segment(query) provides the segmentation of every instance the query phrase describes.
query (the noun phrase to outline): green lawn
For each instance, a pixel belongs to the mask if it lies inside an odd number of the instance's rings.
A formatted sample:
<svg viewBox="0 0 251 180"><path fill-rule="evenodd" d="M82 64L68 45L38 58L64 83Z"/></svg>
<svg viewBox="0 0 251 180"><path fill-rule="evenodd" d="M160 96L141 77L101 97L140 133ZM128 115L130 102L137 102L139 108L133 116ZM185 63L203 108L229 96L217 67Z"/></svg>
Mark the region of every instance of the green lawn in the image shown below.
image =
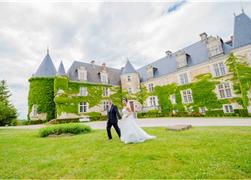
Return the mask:
<svg viewBox="0 0 251 180"><path fill-rule="evenodd" d="M149 141L139 144L133 144L125 145L120 142L113 132L115 138L111 141L106 141L106 131L95 131L89 134L78 135L69 137L61 137L39 138L36 130L0 130L0 178L101 178L251 178L251 127L197 127L190 130L181 132L175 132L167 131L163 128L150 128L146 129L149 133L157 136L156 140Z"/></svg>

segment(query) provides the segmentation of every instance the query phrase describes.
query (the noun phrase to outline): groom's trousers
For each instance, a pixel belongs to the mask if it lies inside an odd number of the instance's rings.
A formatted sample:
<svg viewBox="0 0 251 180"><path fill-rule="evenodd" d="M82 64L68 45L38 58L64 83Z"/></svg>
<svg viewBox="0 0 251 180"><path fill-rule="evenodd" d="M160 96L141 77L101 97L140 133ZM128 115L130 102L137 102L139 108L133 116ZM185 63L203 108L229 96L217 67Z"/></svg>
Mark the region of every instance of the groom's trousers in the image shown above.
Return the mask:
<svg viewBox="0 0 251 180"><path fill-rule="evenodd" d="M109 139L112 139L111 129L112 125L120 138L121 135L120 128L118 127L118 123L112 123L108 121L107 124L106 131L107 129L107 134Z"/></svg>

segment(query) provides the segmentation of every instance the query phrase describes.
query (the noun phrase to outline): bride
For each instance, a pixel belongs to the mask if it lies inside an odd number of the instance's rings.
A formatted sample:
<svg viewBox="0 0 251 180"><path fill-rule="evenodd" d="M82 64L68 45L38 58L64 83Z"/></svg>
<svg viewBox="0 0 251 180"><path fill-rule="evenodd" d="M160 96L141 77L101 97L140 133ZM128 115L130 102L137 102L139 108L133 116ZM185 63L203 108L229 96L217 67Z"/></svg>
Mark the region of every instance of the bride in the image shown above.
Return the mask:
<svg viewBox="0 0 251 180"><path fill-rule="evenodd" d="M123 114L120 127L121 129L121 141L125 143L126 144L131 143L135 143L142 142L149 139L153 139L157 137L153 136L152 136L148 134L141 128L139 126L136 122L136 120L134 117L129 104L126 98L123 98L123 107L122 112Z"/></svg>

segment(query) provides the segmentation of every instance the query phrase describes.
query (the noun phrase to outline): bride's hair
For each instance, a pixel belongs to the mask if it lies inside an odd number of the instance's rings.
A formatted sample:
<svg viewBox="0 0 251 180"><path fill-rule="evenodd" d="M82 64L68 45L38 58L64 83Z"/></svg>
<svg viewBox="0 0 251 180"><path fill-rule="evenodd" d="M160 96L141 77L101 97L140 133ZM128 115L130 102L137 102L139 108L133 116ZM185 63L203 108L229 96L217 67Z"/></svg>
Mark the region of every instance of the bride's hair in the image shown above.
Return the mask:
<svg viewBox="0 0 251 180"><path fill-rule="evenodd" d="M122 100L126 101L126 104L128 102L127 98L124 97Z"/></svg>

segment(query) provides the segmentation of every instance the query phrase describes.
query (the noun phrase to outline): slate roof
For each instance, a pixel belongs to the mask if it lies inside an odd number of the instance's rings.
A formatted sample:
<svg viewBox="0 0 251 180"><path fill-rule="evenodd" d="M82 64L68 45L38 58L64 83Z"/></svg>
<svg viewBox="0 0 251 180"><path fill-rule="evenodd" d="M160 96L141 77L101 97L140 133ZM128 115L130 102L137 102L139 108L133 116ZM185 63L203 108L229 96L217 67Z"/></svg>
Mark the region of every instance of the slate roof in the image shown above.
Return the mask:
<svg viewBox="0 0 251 180"><path fill-rule="evenodd" d="M157 69L155 72L154 77L159 77L163 75L169 74L177 71L176 61L176 57L174 52L171 56L166 56L154 62L140 68L136 71L140 74L141 81L146 81L147 79L146 69L148 65L150 65ZM201 41L199 41L183 49L185 53L189 55L188 62L188 67L192 66L208 61L209 57L208 55L208 51L205 43ZM223 44L223 50L225 54L229 54L232 48L228 45L224 43Z"/></svg>
<svg viewBox="0 0 251 180"><path fill-rule="evenodd" d="M67 73L69 77L70 80L74 81L78 81L77 70L79 67L84 66L87 70L87 82L96 83L101 83L101 81L99 73L101 72L102 68L102 66L98 65L93 65L89 63L86 63L78 61L74 61ZM115 85L120 85L120 79L121 71L122 70L108 67L106 67L108 75L108 84Z"/></svg>
<svg viewBox="0 0 251 180"><path fill-rule="evenodd" d="M235 15L234 24L234 30L233 43L233 47L236 48L243 46L244 46L251 43L251 20L243 11L242 13L236 16Z"/></svg>
<svg viewBox="0 0 251 180"><path fill-rule="evenodd" d="M57 75L66 75L65 69L62 61L61 62L58 69Z"/></svg>
<svg viewBox="0 0 251 180"><path fill-rule="evenodd" d="M38 77L51 77L56 75L56 70L54 65L48 52L47 53L45 57L39 67L36 72L33 76Z"/></svg>
<svg viewBox="0 0 251 180"><path fill-rule="evenodd" d="M122 74L135 73L136 73L136 71L130 62L129 59L128 59L126 64L122 71Z"/></svg>

